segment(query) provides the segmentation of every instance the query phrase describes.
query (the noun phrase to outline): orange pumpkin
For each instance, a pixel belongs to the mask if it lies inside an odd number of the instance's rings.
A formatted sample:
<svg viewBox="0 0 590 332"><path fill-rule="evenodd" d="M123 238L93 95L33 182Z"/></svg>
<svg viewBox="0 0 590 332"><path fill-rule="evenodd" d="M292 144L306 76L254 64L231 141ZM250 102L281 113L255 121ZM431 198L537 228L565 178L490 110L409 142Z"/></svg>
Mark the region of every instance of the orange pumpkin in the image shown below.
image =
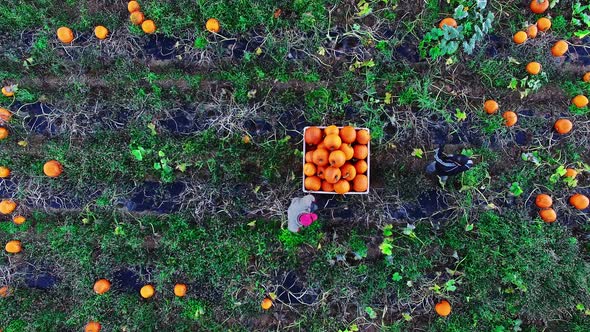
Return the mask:
<svg viewBox="0 0 590 332"><path fill-rule="evenodd" d="M319 191L321 187L322 180L317 176L313 176L309 177L306 177L304 181L304 185L307 190L314 191Z"/></svg>
<svg viewBox="0 0 590 332"><path fill-rule="evenodd" d="M12 116L12 114L8 109L2 108L0 106L0 124L2 123L9 122Z"/></svg>
<svg viewBox="0 0 590 332"><path fill-rule="evenodd" d="M579 210L583 210L587 209L590 204L590 201L587 196L580 194L576 194L572 196L571 196L569 200L569 203L574 207Z"/></svg>
<svg viewBox="0 0 590 332"><path fill-rule="evenodd" d="M340 151L344 152L345 156L345 159L348 160L352 159L354 154L354 150L352 146L351 145L346 143L342 143L339 149Z"/></svg>
<svg viewBox="0 0 590 332"><path fill-rule="evenodd" d="M185 296L187 291L187 287L185 284L181 283L177 283L174 288L174 292L175 296L179 297L183 297Z"/></svg>
<svg viewBox="0 0 590 332"><path fill-rule="evenodd" d="M539 208L543 209L550 208L552 205L553 204L552 199L549 195L545 194L538 194L535 200L535 205Z"/></svg>
<svg viewBox="0 0 590 332"><path fill-rule="evenodd" d="M537 37L538 33L538 29L537 25L533 25L535 24L528 26L526 33L527 31L527 37L533 39Z"/></svg>
<svg viewBox="0 0 590 332"><path fill-rule="evenodd" d="M2 94L6 97L13 97L15 93L15 91L14 86L3 86L1 90Z"/></svg>
<svg viewBox="0 0 590 332"><path fill-rule="evenodd" d="M22 245L20 241L16 240L12 240L8 242L5 247L6 252L13 254L16 254L21 252L22 250Z"/></svg>
<svg viewBox="0 0 590 332"><path fill-rule="evenodd" d="M572 131L573 126L572 122L570 120L566 119L560 119L555 122L554 127L557 133L562 134L567 134Z"/></svg>
<svg viewBox="0 0 590 332"><path fill-rule="evenodd" d="M357 131L356 141L360 144L367 145L369 142L371 138L369 131L364 129L362 129Z"/></svg>
<svg viewBox="0 0 590 332"><path fill-rule="evenodd" d="M342 179L340 180L334 184L334 189L336 193L340 194L344 194L349 192L350 190L350 183L347 181Z"/></svg>
<svg viewBox="0 0 590 332"><path fill-rule="evenodd" d="M94 292L97 294L103 294L109 291L111 286L111 282L109 280L105 279L100 279L96 281L93 287Z"/></svg>
<svg viewBox="0 0 590 332"><path fill-rule="evenodd" d="M551 51L554 57L559 57L563 56L567 52L569 47L567 42L565 40L561 40L557 42L556 42L552 48Z"/></svg>
<svg viewBox="0 0 590 332"><path fill-rule="evenodd" d="M84 331L87 332L100 332L101 330L101 325L100 323L95 321L91 321L86 324Z"/></svg>
<svg viewBox="0 0 590 332"><path fill-rule="evenodd" d="M154 296L155 292L155 290L153 286L149 284L144 286L140 289L140 294L144 299L148 299Z"/></svg>
<svg viewBox="0 0 590 332"><path fill-rule="evenodd" d="M303 169L304 175L309 176L311 176L315 175L317 170L315 165L312 163L305 163Z"/></svg>
<svg viewBox="0 0 590 332"><path fill-rule="evenodd" d="M324 166L328 165L329 161L329 152L325 149L316 149L313 153L312 157L313 163L319 166Z"/></svg>
<svg viewBox="0 0 590 332"><path fill-rule="evenodd" d="M582 95L578 95L572 99L572 103L578 108L583 108L587 106L589 102L588 98L586 96Z"/></svg>
<svg viewBox="0 0 590 332"><path fill-rule="evenodd" d="M327 167L325 170L325 179L328 183L335 184L341 179L341 172L339 168L333 167Z"/></svg>
<svg viewBox="0 0 590 332"><path fill-rule="evenodd" d="M346 163L340 168L341 174L342 179L344 179L348 181L352 181L356 176L357 172L355 167L350 163Z"/></svg>
<svg viewBox="0 0 590 332"><path fill-rule="evenodd" d="M206 29L210 32L214 33L218 33L220 30L220 24L218 20L214 18L211 18L207 20L206 25Z"/></svg>
<svg viewBox="0 0 590 332"><path fill-rule="evenodd" d="M358 174L364 174L368 169L368 163L364 160L358 160L354 165Z"/></svg>
<svg viewBox="0 0 590 332"><path fill-rule="evenodd" d="M325 145L327 149L331 151L339 149L342 143L342 141L338 134L330 134L325 137L324 141L324 145Z"/></svg>
<svg viewBox="0 0 590 332"><path fill-rule="evenodd" d="M151 34L155 33L156 30L156 26L153 20L145 20L141 25L143 31L147 34Z"/></svg>
<svg viewBox="0 0 590 332"><path fill-rule="evenodd" d="M450 18L446 18L440 21L439 26L441 29L445 26L449 26L455 28L457 28L458 25L455 19L448 17Z"/></svg>
<svg viewBox="0 0 590 332"><path fill-rule="evenodd" d="M555 222L557 218L557 216L556 211L551 208L547 208L549 209L543 209L539 211L539 215L544 222L550 223Z"/></svg>
<svg viewBox="0 0 590 332"><path fill-rule="evenodd" d="M73 41L74 37L73 31L70 28L66 27L59 27L57 31L57 36L60 41L65 44L69 44Z"/></svg>
<svg viewBox="0 0 590 332"><path fill-rule="evenodd" d="M9 295L10 291L9 287L7 286L4 286L0 287L0 298L5 298Z"/></svg>
<svg viewBox="0 0 590 332"><path fill-rule="evenodd" d="M334 191L334 187L333 184L330 183L324 180L324 181L321 182L321 190L327 192L332 192Z"/></svg>
<svg viewBox="0 0 590 332"><path fill-rule="evenodd" d="M583 77L583 81L586 82L590 82L590 72L586 72ZM0 116L1 118L1 114Z"/></svg>
<svg viewBox="0 0 590 332"><path fill-rule="evenodd" d="M505 111L502 116L505 120L505 124L507 127L511 127L515 125L517 122L518 118L516 113L512 111Z"/></svg>
<svg viewBox="0 0 590 332"><path fill-rule="evenodd" d="M143 13L139 11L135 11L130 14L130 19L131 23L135 25L141 25L145 18Z"/></svg>
<svg viewBox="0 0 590 332"><path fill-rule="evenodd" d="M322 130L316 127L310 127L305 130L304 137L304 139L307 144L313 145L317 145L321 143L322 139Z"/></svg>
<svg viewBox="0 0 590 332"><path fill-rule="evenodd" d="M0 178L8 178L10 176L11 172L9 168L4 166L0 166Z"/></svg>
<svg viewBox="0 0 590 332"><path fill-rule="evenodd" d="M545 31L549 30L552 24L550 19L543 17L544 18L539 18L537 22L537 26L538 30L545 32Z"/></svg>
<svg viewBox="0 0 590 332"><path fill-rule="evenodd" d="M578 173L575 169L569 168L568 169L567 167L565 176L570 178L574 178L576 177Z"/></svg>
<svg viewBox="0 0 590 332"><path fill-rule="evenodd" d="M366 145L362 145L358 144L353 147L354 151L354 158L359 159L363 159L367 158L368 154L368 149Z"/></svg>
<svg viewBox="0 0 590 332"><path fill-rule="evenodd" d="M263 310L269 310L273 305L273 303L271 299L267 297L266 299L265 297L261 303L261 306Z"/></svg>
<svg viewBox="0 0 590 332"><path fill-rule="evenodd" d="M538 75L541 71L541 64L537 62L531 62L527 64L526 69L527 72L532 75Z"/></svg>
<svg viewBox="0 0 590 332"><path fill-rule="evenodd" d="M330 125L324 129L324 132L326 136L333 134L334 135L339 135L339 131L338 127L334 125Z"/></svg>
<svg viewBox="0 0 590 332"><path fill-rule="evenodd" d="M26 218L23 216L20 215L13 217L13 221L16 225L20 225L26 222Z"/></svg>
<svg viewBox="0 0 590 332"><path fill-rule="evenodd" d="M45 175L52 178L55 178L61 175L63 171L63 166L58 161L54 160L50 160L44 164L43 170Z"/></svg>
<svg viewBox="0 0 590 332"><path fill-rule="evenodd" d="M442 300L436 304L435 307L435 311L439 316L446 317L451 314L451 307L450 303L446 300Z"/></svg>
<svg viewBox="0 0 590 332"><path fill-rule="evenodd" d="M484 104L484 111L488 114L494 114L498 112L499 108L499 106L497 102L493 100L486 100Z"/></svg>
<svg viewBox="0 0 590 332"><path fill-rule="evenodd" d="M545 12L548 9L549 5L549 0L531 0L530 4L530 8L533 13L537 14L541 14Z"/></svg>
<svg viewBox="0 0 590 332"><path fill-rule="evenodd" d="M317 166L316 176L320 178L321 180L325 180L325 169L328 167L324 166Z"/></svg>
<svg viewBox="0 0 590 332"><path fill-rule="evenodd" d="M366 192L368 189L369 181L368 183L368 178L365 174L361 174L356 176L353 180L353 190L357 192Z"/></svg>
<svg viewBox="0 0 590 332"><path fill-rule="evenodd" d="M523 31L518 31L513 37L513 41L517 44L523 44L528 38L527 33Z"/></svg>
<svg viewBox="0 0 590 332"><path fill-rule="evenodd" d="M349 144L353 143L356 139L356 130L351 126L345 126L340 130L339 135L343 143L347 143Z"/></svg>
<svg viewBox="0 0 590 332"><path fill-rule="evenodd" d="M340 150L336 150L332 152L331 152L328 159L329 161L330 166L336 167L338 168L342 166L343 166L346 161L346 156L344 152Z"/></svg>
<svg viewBox="0 0 590 332"><path fill-rule="evenodd" d="M4 139L8 138L9 134L9 130L8 129L4 127L0 127L0 140L4 140Z"/></svg>
<svg viewBox="0 0 590 332"><path fill-rule="evenodd" d="M0 214L8 215L9 214L13 213L17 206L17 205L14 201L10 200L4 200L0 201Z"/></svg>
<svg viewBox="0 0 590 332"><path fill-rule="evenodd" d="M138 2L136 1L129 1L128 4L128 12L131 13L138 11L140 11L141 8Z"/></svg>
<svg viewBox="0 0 590 332"><path fill-rule="evenodd" d="M96 26L94 31L95 35L98 39L103 40L107 38L109 32L107 28L99 25L100 26Z"/></svg>

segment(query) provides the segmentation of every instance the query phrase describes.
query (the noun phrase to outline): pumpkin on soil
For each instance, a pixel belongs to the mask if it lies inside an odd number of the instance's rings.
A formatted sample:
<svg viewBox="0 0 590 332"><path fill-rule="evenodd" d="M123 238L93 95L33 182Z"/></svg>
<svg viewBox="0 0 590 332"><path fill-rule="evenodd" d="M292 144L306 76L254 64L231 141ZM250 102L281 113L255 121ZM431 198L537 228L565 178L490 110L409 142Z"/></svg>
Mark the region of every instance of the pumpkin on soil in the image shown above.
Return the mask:
<svg viewBox="0 0 590 332"><path fill-rule="evenodd" d="M367 130L363 129L357 131L356 141L360 144L364 144L364 145L368 144L371 138L370 134Z"/></svg>
<svg viewBox="0 0 590 332"><path fill-rule="evenodd" d="M43 170L45 175L52 178L55 178L61 175L63 171L63 166L58 161L54 160L50 160L44 164Z"/></svg>
<svg viewBox="0 0 590 332"><path fill-rule="evenodd" d="M369 185L367 176L363 174L361 174L356 176L353 180L353 190L357 192L366 192L368 189L368 185Z"/></svg>
<svg viewBox="0 0 590 332"><path fill-rule="evenodd" d="M304 174L307 176L313 176L315 175L317 170L315 165L312 163L306 163L303 168Z"/></svg>
<svg viewBox="0 0 590 332"><path fill-rule="evenodd" d="M6 252L14 254L20 253L22 250L22 246L20 241L16 240L12 240L8 242L5 247Z"/></svg>
<svg viewBox="0 0 590 332"><path fill-rule="evenodd" d="M576 177L578 173L575 169L569 168L568 169L567 167L565 176L571 178L576 178Z"/></svg>
<svg viewBox="0 0 590 332"><path fill-rule="evenodd" d="M14 224L19 225L20 225L26 222L26 218L24 216L20 215L16 216L13 219Z"/></svg>
<svg viewBox="0 0 590 332"><path fill-rule="evenodd" d="M366 161L364 160L358 160L354 165L358 174L364 174L368 169L368 165Z"/></svg>
<svg viewBox="0 0 590 332"><path fill-rule="evenodd" d="M328 157L329 159L329 152L325 149L320 149L318 148L317 150L313 151L312 159L314 164L315 164L319 166L324 166L328 165L329 162Z"/></svg>
<svg viewBox="0 0 590 332"><path fill-rule="evenodd" d="M4 127L0 127L0 140L3 140L9 137L9 131L8 129Z"/></svg>
<svg viewBox="0 0 590 332"><path fill-rule="evenodd" d="M140 294L144 299L148 299L154 296L155 292L155 290L153 286L149 284L144 286L140 289Z"/></svg>
<svg viewBox="0 0 590 332"><path fill-rule="evenodd" d="M486 100L484 104L484 111L488 114L494 114L498 112L499 108L499 106L497 102L493 100Z"/></svg>
<svg viewBox="0 0 590 332"><path fill-rule="evenodd" d="M131 13L138 11L140 11L141 8L138 2L136 1L129 1L128 4L128 12Z"/></svg>
<svg viewBox="0 0 590 332"><path fill-rule="evenodd" d="M59 27L57 31L57 36L60 41L65 44L69 44L73 41L74 37L73 32L70 28L66 27Z"/></svg>
<svg viewBox="0 0 590 332"><path fill-rule="evenodd" d="M505 120L505 124L507 127L511 127L515 125L517 123L518 117L516 113L512 111L505 111L502 116Z"/></svg>
<svg viewBox="0 0 590 332"><path fill-rule="evenodd" d="M557 133L562 134L567 134L572 131L573 126L572 122L570 120L566 119L560 119L555 122L554 127Z"/></svg>
<svg viewBox="0 0 590 332"><path fill-rule="evenodd" d="M183 297L185 296L187 291L187 287L186 284L181 283L177 283L174 288L174 292L175 296L179 297Z"/></svg>
<svg viewBox="0 0 590 332"><path fill-rule="evenodd" d="M346 161L346 156L344 152L340 150L336 150L332 152L331 152L328 159L329 161L330 166L336 167L338 168L344 165Z"/></svg>
<svg viewBox="0 0 590 332"><path fill-rule="evenodd" d="M130 19L131 23L135 25L141 25L145 18L143 13L139 11L135 11L130 14Z"/></svg>
<svg viewBox="0 0 590 332"><path fill-rule="evenodd" d="M94 31L95 35L98 39L103 40L107 38L109 32L107 28L103 26L96 26Z"/></svg>
<svg viewBox="0 0 590 332"><path fill-rule="evenodd" d="M587 196L580 194L576 194L572 196L571 196L569 200L569 203L574 207L579 210L583 210L587 209L590 204L590 202Z"/></svg>
<svg viewBox="0 0 590 332"><path fill-rule="evenodd" d="M84 330L86 332L100 332L101 330L101 324L98 322L92 321L88 323L87 323Z"/></svg>
<svg viewBox="0 0 590 332"><path fill-rule="evenodd" d="M143 32L147 34L151 34L155 33L156 29L156 26L153 20L145 20L141 25Z"/></svg>
<svg viewBox="0 0 590 332"><path fill-rule="evenodd" d="M540 31L544 32L550 29L552 24L550 19L543 17L544 18L539 18L537 22L537 27Z"/></svg>
<svg viewBox="0 0 590 332"><path fill-rule="evenodd" d="M348 181L352 181L356 176L357 172L355 167L350 163L346 163L340 168L341 174L341 178L346 180Z"/></svg>
<svg viewBox="0 0 590 332"><path fill-rule="evenodd" d="M588 98L586 96L582 95L578 95L572 99L572 103L578 108L583 108L587 106L589 102Z"/></svg>
<svg viewBox="0 0 590 332"><path fill-rule="evenodd" d="M518 31L513 37L513 41L517 44L523 44L528 38L527 33L523 31Z"/></svg>
<svg viewBox="0 0 590 332"><path fill-rule="evenodd" d="M4 298L8 296L10 292L10 290L8 286L4 286L0 287L0 298Z"/></svg>
<svg viewBox="0 0 590 332"><path fill-rule="evenodd" d="M10 176L11 172L9 168L4 166L0 166L0 178L8 178Z"/></svg>
<svg viewBox="0 0 590 332"><path fill-rule="evenodd" d="M333 167L329 167L325 169L325 180L330 183L332 184L336 184L341 178L341 172L339 168Z"/></svg>
<svg viewBox="0 0 590 332"><path fill-rule="evenodd" d="M538 33L538 29L537 25L533 24L528 27L526 32L528 38L532 38L532 39L536 38Z"/></svg>
<svg viewBox="0 0 590 332"><path fill-rule="evenodd" d="M106 279L100 279L96 281L93 287L94 292L97 294L103 294L109 291L111 286L111 282Z"/></svg>
<svg viewBox="0 0 590 332"><path fill-rule="evenodd" d="M554 57L559 57L563 56L567 52L569 47L567 42L565 40L561 40L557 42L556 42L552 48L551 49L551 53L552 53Z"/></svg>
<svg viewBox="0 0 590 332"><path fill-rule="evenodd" d="M590 82L590 72L586 72L583 77L583 81L586 82Z"/></svg>
<svg viewBox="0 0 590 332"><path fill-rule="evenodd" d="M2 93L5 97L13 97L15 93L16 87L16 85L8 85L10 86L6 86L2 87L1 91Z"/></svg>
<svg viewBox="0 0 590 332"><path fill-rule="evenodd" d="M316 127L310 127L305 130L304 139L307 144L313 145L317 145L321 143L322 141L322 130Z"/></svg>
<svg viewBox="0 0 590 332"><path fill-rule="evenodd" d="M436 304L435 307L435 312L440 316L445 317L451 314L451 307L450 303L446 300L442 300Z"/></svg>
<svg viewBox="0 0 590 332"><path fill-rule="evenodd" d="M545 194L538 194L535 200L535 205L539 208L543 209L550 208L552 205L553 204L552 199L549 195Z"/></svg>
<svg viewBox="0 0 590 332"><path fill-rule="evenodd" d="M543 209L539 211L539 215L544 222L550 223L555 222L557 219L556 211L551 208L547 208L549 209Z"/></svg>
<svg viewBox="0 0 590 332"><path fill-rule="evenodd" d="M0 201L0 214L8 215L9 214L13 213L17 206L17 205L14 201L10 200L4 200Z"/></svg>
<svg viewBox="0 0 590 332"><path fill-rule="evenodd" d="M261 308L264 310L269 310L273 305L273 303L271 299L267 297L266 299L265 297L261 303Z"/></svg>
<svg viewBox="0 0 590 332"><path fill-rule="evenodd" d="M455 28L459 27L455 19L451 18L446 18L442 20L441 20L438 27L442 29L445 26L449 26Z"/></svg>
<svg viewBox="0 0 590 332"><path fill-rule="evenodd" d="M353 143L356 139L356 130L351 126L345 126L340 130L339 135L343 143L347 143L349 144Z"/></svg>
<svg viewBox="0 0 590 332"><path fill-rule="evenodd" d="M316 191L320 190L321 186L321 179L317 176L313 176L309 177L306 177L304 183L305 188L310 191Z"/></svg>
<svg viewBox="0 0 590 332"><path fill-rule="evenodd" d="M342 179L335 183L334 185L334 189L336 193L340 194L344 194L349 192L350 190L350 183L347 181Z"/></svg>
<svg viewBox="0 0 590 332"><path fill-rule="evenodd" d="M207 20L206 25L206 29L210 32L214 33L218 33L220 30L220 24L218 20L214 18L211 18Z"/></svg>
<svg viewBox="0 0 590 332"><path fill-rule="evenodd" d="M531 0L530 4L530 8L533 13L537 14L541 14L545 12L549 7L549 0Z"/></svg>
<svg viewBox="0 0 590 332"><path fill-rule="evenodd" d="M359 159L363 159L367 158L368 154L368 149L366 145L355 145L354 148L354 158Z"/></svg>
<svg viewBox="0 0 590 332"><path fill-rule="evenodd" d="M0 124L2 123L9 122L12 116L12 114L8 109L2 108L0 106Z"/></svg>
<svg viewBox="0 0 590 332"><path fill-rule="evenodd" d="M526 69L527 72L532 75L538 75L541 71L541 64L537 62L531 62L527 64Z"/></svg>

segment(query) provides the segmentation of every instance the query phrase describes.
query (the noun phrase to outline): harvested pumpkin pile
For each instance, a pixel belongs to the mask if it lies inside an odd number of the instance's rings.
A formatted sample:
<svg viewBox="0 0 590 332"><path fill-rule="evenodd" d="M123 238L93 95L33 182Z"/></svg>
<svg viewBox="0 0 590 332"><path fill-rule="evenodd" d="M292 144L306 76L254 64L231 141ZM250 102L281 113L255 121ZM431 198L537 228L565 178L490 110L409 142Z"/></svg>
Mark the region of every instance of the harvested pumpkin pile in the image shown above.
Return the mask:
<svg viewBox="0 0 590 332"><path fill-rule="evenodd" d="M0 245L0 332L52 331L590 331L590 2L583 0L403 0L188 1L98 1L17 0L0 2Z"/></svg>

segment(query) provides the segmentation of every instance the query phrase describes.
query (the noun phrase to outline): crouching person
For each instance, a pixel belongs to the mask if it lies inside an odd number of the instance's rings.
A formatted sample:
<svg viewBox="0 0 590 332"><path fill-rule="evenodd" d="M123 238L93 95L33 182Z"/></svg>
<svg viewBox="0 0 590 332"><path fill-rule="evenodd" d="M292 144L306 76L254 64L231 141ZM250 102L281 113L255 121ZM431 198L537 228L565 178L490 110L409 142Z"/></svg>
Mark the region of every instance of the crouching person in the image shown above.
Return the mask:
<svg viewBox="0 0 590 332"><path fill-rule="evenodd" d="M293 198L290 205L288 209L288 229L292 232L298 232L301 227L307 227L309 226L318 219L318 215L312 212L317 211L317 206L315 203L315 199L313 195L307 195L300 198Z"/></svg>

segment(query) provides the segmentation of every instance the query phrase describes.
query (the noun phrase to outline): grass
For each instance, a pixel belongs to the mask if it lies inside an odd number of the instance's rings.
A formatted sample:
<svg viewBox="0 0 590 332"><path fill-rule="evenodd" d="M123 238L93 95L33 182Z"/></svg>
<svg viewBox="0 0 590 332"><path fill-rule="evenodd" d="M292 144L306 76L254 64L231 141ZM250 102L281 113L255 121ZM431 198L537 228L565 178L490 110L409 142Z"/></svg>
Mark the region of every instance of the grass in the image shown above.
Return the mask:
<svg viewBox="0 0 590 332"><path fill-rule="evenodd" d="M5 215L0 221L0 243L19 238L25 247L21 255L0 257L0 286L9 285L12 294L0 299L1 331L79 331L89 320L100 320L104 330L153 331L379 330L384 331L587 331L589 314L587 214L568 207L567 198L574 192L588 193L588 110L568 107L572 96L590 93L590 84L581 81L583 67L573 56L564 61L547 56L554 39L570 39L585 27L571 24L573 2L560 2L551 10L552 30L518 47L511 42L512 34L537 18L518 2L496 1L479 11L476 1L456 0L419 3L368 0L349 3L326 0L300 1L140 2L143 12L158 25L158 34L149 37L130 25L124 3L93 1L16 1L0 4L1 38L0 85L19 84L15 98L0 97L0 105L13 111L9 138L0 142L0 164L12 169L12 178L0 181L0 196L14 198L28 221L18 227ZM349 124L372 129L370 196L320 197L319 221L296 235L286 229L286 211L291 198L300 195L301 129L310 125ZM469 171L448 180L444 189L423 171L442 140L450 153L469 152L477 164ZM259 302L273 291L288 272L296 273L304 288L320 293L313 305L283 305L278 300L269 312L262 311ZM466 28L464 36L426 36L445 16L452 16L458 6L469 7L468 16L458 21ZM490 32L479 37L471 55L461 46L454 52L440 42L469 39L481 22L476 12L496 14ZM551 193L559 220L552 225L541 222L532 203L536 193ZM125 269L134 272L139 285L152 283L157 295L148 301L139 298L136 285L124 285L117 273ZM30 288L30 270L55 275L58 283L49 290ZM58 44L54 32L61 24L73 28L78 38L71 47ZM42 176L43 162L57 158L66 170L57 180ZM559 116L574 121L573 133L557 137L550 128ZM113 289L100 297L92 292L92 283L99 278L114 280ZM534 79L525 74L524 65L534 60L542 63L544 75ZM446 298L454 309L448 318L437 317L433 305ZM91 31L99 23L110 29L111 38L97 43ZM520 116L516 127L505 128L501 112L512 109ZM498 100L501 114L489 116L481 110L485 99ZM203 25L209 17L220 19L222 30L216 35L206 32ZM575 167L580 173L575 184L559 175L560 167ZM175 298L171 289L177 281L189 284L187 298ZM428 212L430 196L440 197L446 211ZM50 133L38 123L51 122L57 131Z"/></svg>

